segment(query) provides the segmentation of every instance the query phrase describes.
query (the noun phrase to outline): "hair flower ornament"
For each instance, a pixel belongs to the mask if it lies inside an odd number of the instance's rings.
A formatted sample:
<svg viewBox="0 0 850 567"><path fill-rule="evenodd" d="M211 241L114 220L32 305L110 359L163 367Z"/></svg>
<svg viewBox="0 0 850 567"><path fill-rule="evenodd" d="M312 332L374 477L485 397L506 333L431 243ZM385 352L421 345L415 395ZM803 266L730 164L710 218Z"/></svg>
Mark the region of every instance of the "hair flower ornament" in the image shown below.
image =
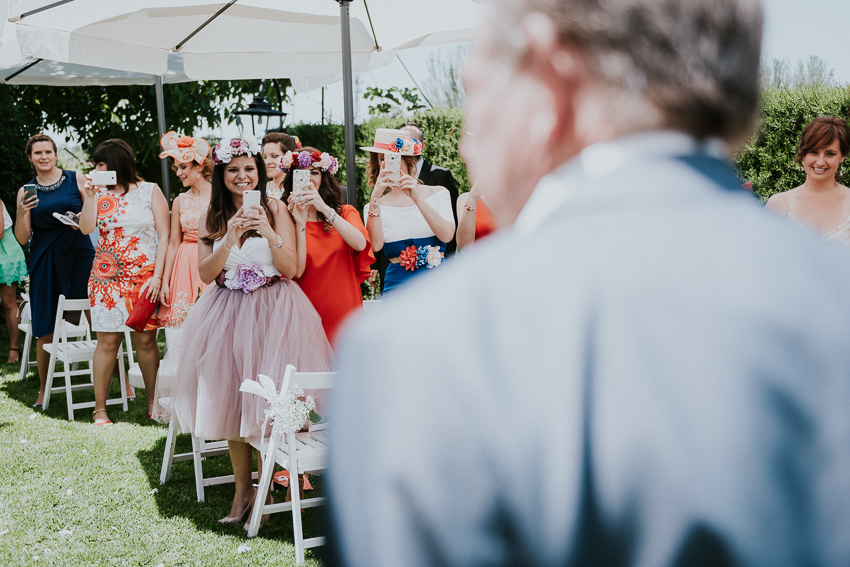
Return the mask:
<svg viewBox="0 0 850 567"><path fill-rule="evenodd" d="M336 158L325 152L313 152L303 151L301 152L287 152L281 159L279 166L280 170L287 173L296 168L305 169L313 167L320 169L333 175L336 174L339 168L339 162Z"/></svg>
<svg viewBox="0 0 850 567"><path fill-rule="evenodd" d="M216 144L213 149L213 158L216 165L229 163L233 157L244 155L253 156L261 153L262 148L255 136L249 134L241 138L227 139L223 139L220 144Z"/></svg>

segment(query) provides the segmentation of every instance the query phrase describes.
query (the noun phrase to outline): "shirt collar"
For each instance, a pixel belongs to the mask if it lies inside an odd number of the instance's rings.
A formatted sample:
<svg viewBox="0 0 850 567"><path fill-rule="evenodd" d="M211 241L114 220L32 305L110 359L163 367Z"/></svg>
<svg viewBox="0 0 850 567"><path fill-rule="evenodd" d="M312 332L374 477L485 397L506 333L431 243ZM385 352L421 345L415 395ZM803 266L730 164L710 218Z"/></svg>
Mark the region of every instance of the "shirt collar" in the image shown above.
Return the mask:
<svg viewBox="0 0 850 567"><path fill-rule="evenodd" d="M591 145L582 150L579 155L560 166L541 180L518 216L514 226L518 232L531 233L541 226L557 208L574 194L580 182L598 179L641 162L674 157L698 154L728 161L729 151L725 142L715 138L700 140L686 133L674 131L649 131Z"/></svg>

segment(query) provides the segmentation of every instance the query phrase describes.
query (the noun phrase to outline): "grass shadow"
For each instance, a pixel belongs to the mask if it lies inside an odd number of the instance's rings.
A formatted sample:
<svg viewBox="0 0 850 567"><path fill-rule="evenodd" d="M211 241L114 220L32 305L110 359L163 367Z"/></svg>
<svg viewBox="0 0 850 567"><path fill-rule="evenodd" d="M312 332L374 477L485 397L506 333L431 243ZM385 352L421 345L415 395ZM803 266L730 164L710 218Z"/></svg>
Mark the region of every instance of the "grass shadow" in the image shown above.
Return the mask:
<svg viewBox="0 0 850 567"><path fill-rule="evenodd" d="M171 477L165 485L159 483L166 438L162 437L151 448L138 451L136 455L147 477L151 489L157 489L154 499L160 514L165 518L179 517L190 521L196 529L222 535L246 536L242 524L222 524L217 521L229 513L234 494L234 485L230 483L204 487L204 502L198 502L196 495L194 465L192 459L173 463ZM294 543L291 511L271 514L270 520L260 529L257 537ZM301 511L305 539L325 534L321 507ZM204 459L202 463L204 478L229 475L233 473L228 454ZM179 434L176 441L175 454L191 452L191 437L187 434ZM306 493L307 497L324 495L321 476L309 475L313 490ZM276 502L284 501L286 492L285 488L279 487L271 492ZM257 455L255 450L255 471Z"/></svg>

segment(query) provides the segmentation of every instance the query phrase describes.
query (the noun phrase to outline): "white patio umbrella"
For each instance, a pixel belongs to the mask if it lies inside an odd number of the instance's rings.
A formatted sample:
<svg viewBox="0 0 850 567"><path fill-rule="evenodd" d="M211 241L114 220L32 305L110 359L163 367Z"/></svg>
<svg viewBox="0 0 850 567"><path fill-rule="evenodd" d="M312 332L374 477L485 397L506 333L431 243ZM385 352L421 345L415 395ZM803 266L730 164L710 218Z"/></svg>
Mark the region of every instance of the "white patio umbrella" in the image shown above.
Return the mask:
<svg viewBox="0 0 850 567"><path fill-rule="evenodd" d="M11 21L16 22L18 42L24 55L54 61L158 75L165 73L169 53L182 55L184 75L194 80L236 79L274 77L298 78L343 75L346 94L346 146L349 189L355 184L352 75L367 69L375 53L385 46L421 37L437 36L447 30L456 36L456 31L471 27L469 14L481 12L482 7L472 0L368 0L354 9L366 19L350 18L350 0L233 0L215 3L200 0L98 0L12 0ZM362 21L370 21L374 36L369 33Z"/></svg>

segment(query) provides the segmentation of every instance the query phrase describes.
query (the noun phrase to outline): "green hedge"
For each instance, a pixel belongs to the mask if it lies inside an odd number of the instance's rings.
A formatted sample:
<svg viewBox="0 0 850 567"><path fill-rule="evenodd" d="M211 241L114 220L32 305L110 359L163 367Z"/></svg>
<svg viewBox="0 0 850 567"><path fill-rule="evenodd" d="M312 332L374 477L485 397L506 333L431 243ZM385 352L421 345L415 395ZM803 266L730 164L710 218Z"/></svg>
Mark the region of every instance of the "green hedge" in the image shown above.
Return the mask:
<svg viewBox="0 0 850 567"><path fill-rule="evenodd" d="M762 100L759 132L737 154L734 160L741 176L744 180L753 182L755 192L764 200L776 193L783 192L800 185L805 181L805 174L801 166L793 163L802 130L816 116L834 115L850 120L850 87L835 87L813 86L797 90L776 90L764 92ZM843 174L838 180L846 185L850 179L846 166Z"/></svg>
<svg viewBox="0 0 850 567"><path fill-rule="evenodd" d="M469 187L467 171L457 151L462 130L462 111L458 109L436 109L417 112L412 119L394 118L396 119L376 118L356 126L355 132L358 197L358 206L362 208L369 199L370 193L367 183L368 153L358 148L372 146L374 139L374 133L377 128L399 128L405 121L413 121L421 126L425 135L426 146L423 157L428 161L451 170L458 182L460 192L467 191ZM344 127L340 124L319 125L313 124L300 124L284 129L288 134L298 136L303 145L314 147L322 151L326 151L339 158L340 162L339 181L345 185L346 169L344 138Z"/></svg>

